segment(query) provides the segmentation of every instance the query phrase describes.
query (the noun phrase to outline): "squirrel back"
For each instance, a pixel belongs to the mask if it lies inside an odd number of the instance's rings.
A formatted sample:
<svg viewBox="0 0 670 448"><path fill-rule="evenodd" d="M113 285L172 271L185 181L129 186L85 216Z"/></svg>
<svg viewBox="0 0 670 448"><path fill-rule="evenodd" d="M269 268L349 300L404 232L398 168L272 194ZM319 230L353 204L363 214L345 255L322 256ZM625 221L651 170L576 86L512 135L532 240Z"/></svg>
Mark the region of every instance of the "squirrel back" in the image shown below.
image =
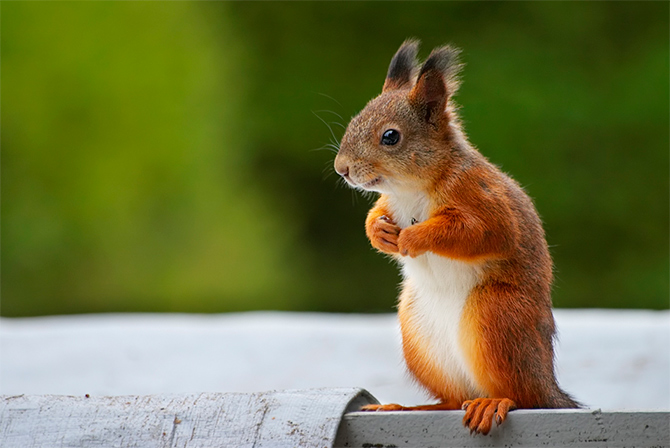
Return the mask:
<svg viewBox="0 0 670 448"><path fill-rule="evenodd" d="M398 310L403 338L403 350L410 373L438 400L444 410L464 406L494 406L503 420L507 409L578 407L577 403L560 389L555 379L553 344L555 328L551 307L552 264L542 225L531 199L517 183L491 163L467 141L452 98L459 86L459 51L449 46L434 49L420 68L416 60L418 42L409 39L399 49L391 63L381 94L370 102L348 125L335 161L335 169L352 187L381 194L366 220L366 232L374 248L395 258L401 264L404 280ZM470 429L488 432L480 411L478 420L469 420Z"/></svg>

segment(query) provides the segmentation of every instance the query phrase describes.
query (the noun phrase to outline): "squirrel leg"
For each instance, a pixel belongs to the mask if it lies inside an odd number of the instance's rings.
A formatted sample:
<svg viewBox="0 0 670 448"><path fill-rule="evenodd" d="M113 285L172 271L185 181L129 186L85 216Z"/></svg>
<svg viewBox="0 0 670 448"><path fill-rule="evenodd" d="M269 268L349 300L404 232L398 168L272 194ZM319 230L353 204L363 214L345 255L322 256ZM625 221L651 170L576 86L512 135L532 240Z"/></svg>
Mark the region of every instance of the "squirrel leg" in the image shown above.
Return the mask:
<svg viewBox="0 0 670 448"><path fill-rule="evenodd" d="M396 404L374 405L374 404L361 407L361 411L427 411L450 410L458 410L462 408L455 403L447 402L433 404L407 407Z"/></svg>
<svg viewBox="0 0 670 448"><path fill-rule="evenodd" d="M480 433L484 435L488 434L492 426L493 419L495 418L496 424L499 425L503 423L507 417L508 411L516 409L516 402L506 398L501 399L483 398L465 401L461 408L466 411L463 421L463 425L469 428L471 433Z"/></svg>

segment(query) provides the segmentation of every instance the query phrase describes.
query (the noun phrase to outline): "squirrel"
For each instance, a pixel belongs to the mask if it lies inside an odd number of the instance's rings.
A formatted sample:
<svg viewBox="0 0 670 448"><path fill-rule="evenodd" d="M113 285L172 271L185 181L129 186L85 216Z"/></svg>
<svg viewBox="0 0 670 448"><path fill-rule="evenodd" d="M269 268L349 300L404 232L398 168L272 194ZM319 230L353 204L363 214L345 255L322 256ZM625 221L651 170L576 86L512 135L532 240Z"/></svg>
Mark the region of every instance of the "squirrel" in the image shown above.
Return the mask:
<svg viewBox="0 0 670 448"><path fill-rule="evenodd" d="M365 221L366 234L375 249L398 260L404 277L398 305L403 354L410 373L439 403L408 408L397 404L369 405L362 410L390 411L403 410L465 410L463 424L473 433L488 434L494 421L500 426L510 411L519 408L577 408L581 405L559 387L555 376L553 342L556 333L551 301L552 263L541 221L532 201L519 184L486 159L466 138L452 98L459 87L459 50L448 45L434 49L422 65L417 63L418 40L406 40L391 60L381 94L369 102L347 127L334 162L336 172L356 189L381 193Z"/></svg>

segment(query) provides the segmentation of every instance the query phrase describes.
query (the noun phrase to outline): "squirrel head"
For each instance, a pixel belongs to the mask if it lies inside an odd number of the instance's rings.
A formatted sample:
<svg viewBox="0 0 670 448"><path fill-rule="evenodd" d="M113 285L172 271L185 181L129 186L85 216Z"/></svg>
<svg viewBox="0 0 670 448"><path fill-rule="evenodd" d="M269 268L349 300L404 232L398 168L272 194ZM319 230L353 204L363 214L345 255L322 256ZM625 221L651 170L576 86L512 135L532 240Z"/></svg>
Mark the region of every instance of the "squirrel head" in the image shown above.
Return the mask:
<svg viewBox="0 0 670 448"><path fill-rule="evenodd" d="M455 138L460 135L458 119L449 98L457 91L459 84L457 76L461 66L458 61L459 50L446 46L434 49L424 63L420 67L416 59L419 43L415 40L407 40L401 46L391 61L381 94L369 102L363 110L351 120L342 139L335 163L335 170L353 187L383 193L416 188L440 174L449 166L452 156Z"/></svg>

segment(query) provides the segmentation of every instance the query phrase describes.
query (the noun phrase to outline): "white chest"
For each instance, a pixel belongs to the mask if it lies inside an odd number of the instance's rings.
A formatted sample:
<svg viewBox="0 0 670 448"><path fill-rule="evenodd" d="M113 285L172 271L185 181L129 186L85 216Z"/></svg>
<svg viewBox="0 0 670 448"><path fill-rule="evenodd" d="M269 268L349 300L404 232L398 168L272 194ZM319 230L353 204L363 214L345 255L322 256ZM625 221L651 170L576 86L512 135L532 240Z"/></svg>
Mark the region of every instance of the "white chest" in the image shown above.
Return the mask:
<svg viewBox="0 0 670 448"><path fill-rule="evenodd" d="M473 396L481 393L467 363L460 344L460 321L466 301L472 290L480 282L482 267L476 263L467 263L428 252L415 258L403 257L399 259L405 281L405 288L412 288L411 323L428 350L431 357L440 367L449 382L458 384L462 390ZM419 197L414 200L391 201L392 212L397 224L403 228L411 225L412 218L420 223L429 217L428 202Z"/></svg>
<svg viewBox="0 0 670 448"><path fill-rule="evenodd" d="M430 202L428 197L422 194L410 193L404 193L389 196L389 204L392 212L393 218L399 227L404 228L411 226L415 223L424 221L428 218L430 211Z"/></svg>
<svg viewBox="0 0 670 448"><path fill-rule="evenodd" d="M469 396L482 396L471 369L466 360L460 341L461 336L460 331L461 319L468 296L479 281L480 271L477 266L429 253L413 258L402 258L402 270L405 281L404 288L411 288L410 323L425 347L431 359L440 366L447 383L454 384Z"/></svg>

